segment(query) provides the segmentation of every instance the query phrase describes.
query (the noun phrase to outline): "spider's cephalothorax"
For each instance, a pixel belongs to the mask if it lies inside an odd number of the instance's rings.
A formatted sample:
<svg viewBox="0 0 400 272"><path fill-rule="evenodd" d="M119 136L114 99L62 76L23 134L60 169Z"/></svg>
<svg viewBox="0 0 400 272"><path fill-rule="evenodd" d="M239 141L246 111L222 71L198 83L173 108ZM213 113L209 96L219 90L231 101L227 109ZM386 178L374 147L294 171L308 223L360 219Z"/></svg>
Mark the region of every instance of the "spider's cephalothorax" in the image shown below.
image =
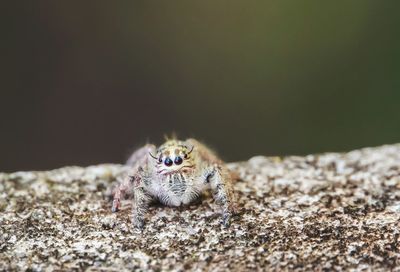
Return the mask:
<svg viewBox="0 0 400 272"><path fill-rule="evenodd" d="M157 169L157 173L163 175L170 175L174 173L183 172L187 172L195 167L195 162L193 156L190 156L195 146L187 146L184 142L175 140L170 140L158 148L156 156L151 153L149 153L151 157L157 161L156 167Z"/></svg>
<svg viewBox="0 0 400 272"><path fill-rule="evenodd" d="M138 227L142 227L144 222L144 216L148 206L152 200L158 200L165 205L176 206L187 204L198 198L203 191L210 189L213 191L215 199L220 203L223 209L222 213L223 223L226 227L228 225L233 209L233 196L231 174L222 161L211 151L204 145L193 139L189 139L185 141L173 140L169 140L157 149L154 145L147 145L135 152L129 159L127 164L132 167L132 171L126 178L117 188L115 192L112 210L117 211L120 206L120 200L124 192L128 190L132 190L134 199L133 208L133 223Z"/></svg>

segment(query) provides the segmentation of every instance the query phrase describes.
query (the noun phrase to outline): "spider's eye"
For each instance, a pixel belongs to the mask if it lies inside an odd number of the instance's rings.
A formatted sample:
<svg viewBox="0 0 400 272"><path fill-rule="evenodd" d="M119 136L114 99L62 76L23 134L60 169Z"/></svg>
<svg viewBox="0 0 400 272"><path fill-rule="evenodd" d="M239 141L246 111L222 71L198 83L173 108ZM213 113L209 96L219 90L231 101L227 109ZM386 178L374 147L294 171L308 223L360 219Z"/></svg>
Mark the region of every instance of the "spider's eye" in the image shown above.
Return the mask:
<svg viewBox="0 0 400 272"><path fill-rule="evenodd" d="M186 154L184 154L184 159L187 159L188 157L188 155Z"/></svg>
<svg viewBox="0 0 400 272"><path fill-rule="evenodd" d="M174 163L173 162L169 157L167 157L164 162L165 165L169 167L170 166Z"/></svg>
<svg viewBox="0 0 400 272"><path fill-rule="evenodd" d="M175 158L174 162L177 166L178 165L182 164L183 160L180 156L179 156Z"/></svg>
<svg viewBox="0 0 400 272"><path fill-rule="evenodd" d="M159 163L162 163L162 159L161 156L158 160Z"/></svg>

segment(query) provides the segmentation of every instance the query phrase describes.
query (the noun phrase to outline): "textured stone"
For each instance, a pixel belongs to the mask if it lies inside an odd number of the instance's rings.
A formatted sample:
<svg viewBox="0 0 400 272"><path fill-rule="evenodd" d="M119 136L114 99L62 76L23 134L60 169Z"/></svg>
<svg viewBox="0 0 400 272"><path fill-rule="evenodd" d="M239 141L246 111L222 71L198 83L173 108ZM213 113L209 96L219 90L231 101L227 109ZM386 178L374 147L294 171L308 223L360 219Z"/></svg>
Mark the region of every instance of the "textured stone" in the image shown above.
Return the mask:
<svg viewBox="0 0 400 272"><path fill-rule="evenodd" d="M184 208L172 208L160 206L151 207L146 222L145 229L141 232L133 229L130 220L130 201L124 201L122 209L118 214L111 214L111 186L126 169L120 165L101 165L84 168L78 167L67 167L47 172L20 172L9 174L0 174L0 270L24 270L29 268L35 270L75 269L108 270L193 270L208 269L218 271L276 269L293 270L332 269L377 270L386 271L392 269L400 272L400 144L352 151L346 154L333 153L300 157L270 158L258 156L246 162L232 163L228 166L239 173L240 180L235 183L239 212L229 229L221 228L219 210L210 196L204 196L200 202Z"/></svg>

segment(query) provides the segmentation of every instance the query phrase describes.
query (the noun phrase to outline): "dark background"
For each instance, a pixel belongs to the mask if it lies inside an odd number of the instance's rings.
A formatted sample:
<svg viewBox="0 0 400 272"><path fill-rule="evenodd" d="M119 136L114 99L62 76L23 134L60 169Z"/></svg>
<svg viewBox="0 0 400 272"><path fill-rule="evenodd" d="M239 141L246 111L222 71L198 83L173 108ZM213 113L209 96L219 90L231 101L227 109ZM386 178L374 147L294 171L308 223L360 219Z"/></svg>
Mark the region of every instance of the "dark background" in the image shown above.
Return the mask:
<svg viewBox="0 0 400 272"><path fill-rule="evenodd" d="M244 160L256 154L270 155L301 154L330 151L342 151L400 141L400 11L398 1L359 0L354 1L10 1L1 3L1 50L0 171L47 169L68 165L86 165L107 162L123 162L131 150L147 142L162 143L164 133L177 132L181 138L195 137L213 146L227 161Z"/></svg>

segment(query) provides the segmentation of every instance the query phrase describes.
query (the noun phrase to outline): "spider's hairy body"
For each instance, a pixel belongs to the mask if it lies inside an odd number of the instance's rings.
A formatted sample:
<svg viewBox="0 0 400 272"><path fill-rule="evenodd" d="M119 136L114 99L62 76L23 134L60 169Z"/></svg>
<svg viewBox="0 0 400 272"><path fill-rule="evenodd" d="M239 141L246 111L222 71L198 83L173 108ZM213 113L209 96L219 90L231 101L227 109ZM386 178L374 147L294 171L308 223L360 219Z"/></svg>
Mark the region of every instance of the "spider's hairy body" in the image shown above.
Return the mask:
<svg viewBox="0 0 400 272"><path fill-rule="evenodd" d="M131 190L133 194L133 222L136 227L142 227L144 222L144 216L148 206L153 200L159 200L163 205L174 206L187 205L196 199L206 190L211 189L214 194L214 198L221 204L222 208L223 224L228 226L230 217L234 210L233 205L234 197L232 187L231 174L222 161L209 149L194 139L189 139L185 141L173 140L169 140L157 149L154 145L147 145L135 152L128 161L132 169L128 176L117 189L114 196L113 207L113 211L118 211L120 204L120 199L125 191Z"/></svg>

